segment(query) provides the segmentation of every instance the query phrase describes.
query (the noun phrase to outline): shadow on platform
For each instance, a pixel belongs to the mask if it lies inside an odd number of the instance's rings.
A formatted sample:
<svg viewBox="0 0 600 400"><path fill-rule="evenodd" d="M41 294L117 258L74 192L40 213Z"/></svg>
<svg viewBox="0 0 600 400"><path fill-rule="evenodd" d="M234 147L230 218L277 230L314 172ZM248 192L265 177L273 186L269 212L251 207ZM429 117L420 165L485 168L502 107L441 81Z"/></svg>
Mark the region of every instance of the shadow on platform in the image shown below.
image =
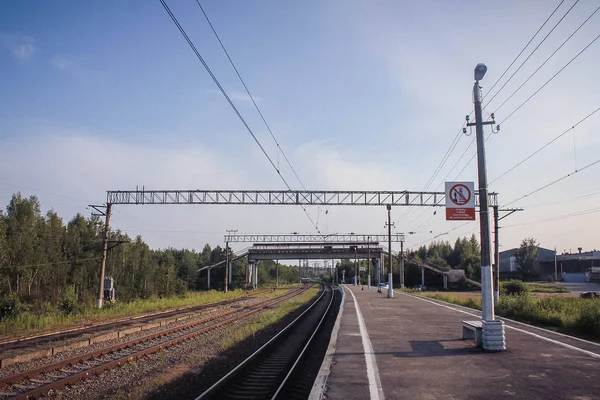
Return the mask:
<svg viewBox="0 0 600 400"><path fill-rule="evenodd" d="M437 340L429 341L409 341L412 351L406 352L374 352L375 355L391 355L394 357L408 358L429 357L467 356L477 354L481 354L485 353L482 349L476 348L473 343L472 347L448 348L444 347L443 342L465 343L471 346L473 340L452 339L454 340L445 340L441 341ZM348 352L337 352L336 355L341 357L345 356L361 354L362 353Z"/></svg>

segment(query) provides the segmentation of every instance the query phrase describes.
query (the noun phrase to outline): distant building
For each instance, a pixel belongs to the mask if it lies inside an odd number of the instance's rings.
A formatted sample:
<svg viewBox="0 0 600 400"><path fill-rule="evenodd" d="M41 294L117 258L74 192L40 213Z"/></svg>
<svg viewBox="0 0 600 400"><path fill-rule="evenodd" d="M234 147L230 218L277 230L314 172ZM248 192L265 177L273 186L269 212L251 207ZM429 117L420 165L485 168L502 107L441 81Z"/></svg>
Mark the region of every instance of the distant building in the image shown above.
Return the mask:
<svg viewBox="0 0 600 400"><path fill-rule="evenodd" d="M522 275L518 268L517 255L519 248L515 248L501 252L500 253L500 269L499 271L500 279L522 279ZM539 267L539 279L548 279L554 276L555 258L555 252L554 250L538 247L537 254L537 260Z"/></svg>
<svg viewBox="0 0 600 400"><path fill-rule="evenodd" d="M564 253L557 256L557 270L560 278L567 282L600 281L600 277L597 271L600 266L600 251L595 250L583 253L580 247L578 253Z"/></svg>
<svg viewBox="0 0 600 400"><path fill-rule="evenodd" d="M539 279L546 280L552 280L556 274L559 280L563 280L567 282L580 282L600 280L600 274L597 272L600 267L600 251L595 250L587 252L582 252L580 248L578 253L571 253L557 254L554 250L538 247L537 257L537 261L539 265ZM519 248L514 248L500 253L500 279L523 279L519 270L517 260L517 255Z"/></svg>

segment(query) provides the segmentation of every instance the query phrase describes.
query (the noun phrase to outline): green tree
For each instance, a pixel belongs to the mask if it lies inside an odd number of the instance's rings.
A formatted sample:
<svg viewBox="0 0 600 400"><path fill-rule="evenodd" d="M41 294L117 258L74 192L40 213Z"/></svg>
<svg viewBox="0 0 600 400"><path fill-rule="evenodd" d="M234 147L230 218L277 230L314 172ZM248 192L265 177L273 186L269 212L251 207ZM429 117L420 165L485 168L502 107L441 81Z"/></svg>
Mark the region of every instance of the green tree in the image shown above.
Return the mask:
<svg viewBox="0 0 600 400"><path fill-rule="evenodd" d="M516 259L517 257L518 269L522 275L524 280L533 280L538 278L539 274L539 263L537 259L538 244L534 238L525 238L522 242L517 252Z"/></svg>
<svg viewBox="0 0 600 400"><path fill-rule="evenodd" d="M9 292L14 293L18 296L24 287L32 287L28 284L35 279L38 271L34 265L40 264L44 259L43 252L40 245L40 236L41 218L40 205L37 197L23 198L20 193L13 195L7 208L6 227L6 242L9 268L7 269L8 273L7 280Z"/></svg>
<svg viewBox="0 0 600 400"><path fill-rule="evenodd" d="M6 226L5 217L1 209L0 211L0 293L5 293L9 291L8 289L9 285L8 264L9 257L8 256L8 250L6 234Z"/></svg>

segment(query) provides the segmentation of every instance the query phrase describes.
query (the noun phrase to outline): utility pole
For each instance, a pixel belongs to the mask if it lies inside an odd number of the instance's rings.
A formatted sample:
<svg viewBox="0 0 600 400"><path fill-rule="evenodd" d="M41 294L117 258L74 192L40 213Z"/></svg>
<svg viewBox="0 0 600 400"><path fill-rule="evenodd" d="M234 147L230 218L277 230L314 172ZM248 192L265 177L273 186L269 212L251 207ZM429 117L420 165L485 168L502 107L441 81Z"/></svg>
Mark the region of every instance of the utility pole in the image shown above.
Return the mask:
<svg viewBox="0 0 600 400"><path fill-rule="evenodd" d="M481 257L482 264L481 269L482 303L482 343L485 350L501 351L506 350L504 332L504 326L502 320L495 320L493 292L493 280L491 266L491 257L487 181L483 126L495 124L494 117L492 113L492 121L487 122L483 121L479 81L483 78L487 70L486 65L481 63L476 66L474 73L475 82L473 90L477 147L480 215Z"/></svg>
<svg viewBox="0 0 600 400"><path fill-rule="evenodd" d="M389 281L387 297L389 298L393 298L393 286L392 263L392 258L391 235L391 228L393 224L391 222L391 204L387 204L386 206L388 213L388 220L387 224L388 230L388 252L389 260L388 283Z"/></svg>
<svg viewBox="0 0 600 400"><path fill-rule="evenodd" d="M498 218L499 216L498 205L493 205L494 225L494 245L495 249L494 254L494 272L493 270L494 278L494 285L493 283L494 291L494 304L497 306L499 302L499 271L500 267L499 260L499 235Z"/></svg>
<svg viewBox="0 0 600 400"><path fill-rule="evenodd" d="M404 240L400 241L401 245L399 260L400 278L400 288L405 288L404 279Z"/></svg>
<svg viewBox="0 0 600 400"><path fill-rule="evenodd" d="M110 218L112 210L112 204L107 202L106 206L90 205L96 212L91 214L94 216L105 216L105 223L102 241L102 248L101 267L99 275L99 286L97 304L97 308L102 308L103 304L104 294L104 279L107 255L108 249L110 226Z"/></svg>
<svg viewBox="0 0 600 400"><path fill-rule="evenodd" d="M279 264L278 260L276 260L276 288L278 288L278 270Z"/></svg>
<svg viewBox="0 0 600 400"><path fill-rule="evenodd" d="M370 290L371 286L371 258L370 256L371 238L369 235L368 240L368 245L367 243L368 249L368 261L367 259L368 277L367 279L368 283L368 290Z"/></svg>
<svg viewBox="0 0 600 400"><path fill-rule="evenodd" d="M499 221L518 211L523 211L523 208L499 209L499 205L493 205L494 229L494 248L495 246L494 261L494 304L497 306L499 302L499 273L500 267L499 234ZM504 217L499 218L499 212L509 212L509 214L502 216Z"/></svg>
<svg viewBox="0 0 600 400"><path fill-rule="evenodd" d="M357 249L355 246L355 273L354 282L354 286L357 286L358 284L358 271L357 254Z"/></svg>
<svg viewBox="0 0 600 400"><path fill-rule="evenodd" d="M557 267L557 251L555 246L554 263L554 268L555 272L554 277L555 282L559 281L558 280Z"/></svg>
<svg viewBox="0 0 600 400"><path fill-rule="evenodd" d="M225 283L224 290L226 294L228 292L230 277L230 273L229 268L230 270L229 259L229 251L228 238L226 241L226 247L225 251L226 253L225 274ZM237 230L226 230L227 234L227 238L228 237L232 234L234 234L239 231Z"/></svg>
<svg viewBox="0 0 600 400"><path fill-rule="evenodd" d="M228 269L229 263L229 250L228 241L226 241L226 246L225 251L226 255L225 268L225 275L224 292L227 293L228 291L228 285L229 273L228 275L229 267Z"/></svg>

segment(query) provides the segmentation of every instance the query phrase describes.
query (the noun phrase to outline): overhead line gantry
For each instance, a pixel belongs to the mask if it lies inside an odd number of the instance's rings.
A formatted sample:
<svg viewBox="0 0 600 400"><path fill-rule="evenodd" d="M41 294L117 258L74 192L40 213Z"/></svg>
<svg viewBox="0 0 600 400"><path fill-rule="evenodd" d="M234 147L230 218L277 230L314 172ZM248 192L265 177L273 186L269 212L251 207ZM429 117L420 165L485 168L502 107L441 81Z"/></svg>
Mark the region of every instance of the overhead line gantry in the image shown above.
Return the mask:
<svg viewBox="0 0 600 400"><path fill-rule="evenodd" d="M383 191L379 190L359 191L333 191L321 190L315 191L273 190L154 190L136 189L129 191L107 191L107 204L133 204L137 205L152 204L171 204L254 205L287 205L350 206L408 206L441 207L445 206L445 192L403 191ZM497 193L489 193L489 205L497 205ZM477 192L475 198L478 199Z"/></svg>

